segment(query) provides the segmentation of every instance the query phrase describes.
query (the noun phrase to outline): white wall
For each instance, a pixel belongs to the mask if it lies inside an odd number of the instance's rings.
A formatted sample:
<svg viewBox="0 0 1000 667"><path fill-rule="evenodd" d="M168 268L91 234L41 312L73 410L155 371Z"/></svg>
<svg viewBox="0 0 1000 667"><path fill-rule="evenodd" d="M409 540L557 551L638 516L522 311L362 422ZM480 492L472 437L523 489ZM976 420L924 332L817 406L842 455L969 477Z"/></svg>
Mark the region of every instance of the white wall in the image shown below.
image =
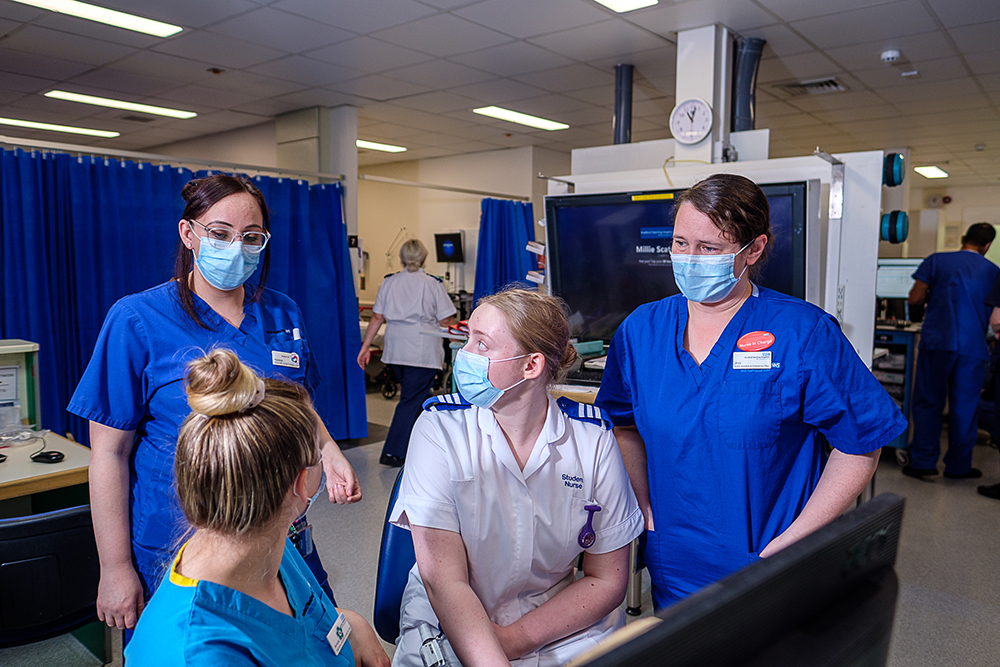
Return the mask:
<svg viewBox="0 0 1000 667"><path fill-rule="evenodd" d="M277 167L276 133L274 121L270 121L258 125L147 148L143 152L204 160L218 160L224 163L233 163L271 167Z"/></svg>
<svg viewBox="0 0 1000 667"><path fill-rule="evenodd" d="M443 276L448 266L434 261L434 232L465 231L465 265L457 265L460 275L452 275L446 286L451 290L464 282L465 291L473 292L481 201L485 196L402 186L361 180L359 184L359 233L368 256L365 289L359 291L360 302L373 303L384 275L400 270L397 248L406 238L418 238L431 251L424 268L428 273ZM532 198L535 220L544 216L542 199L547 183L536 178L538 171L564 174L569 165L569 154L530 147L525 147L362 167L361 173L424 183L474 189Z"/></svg>
<svg viewBox="0 0 1000 667"><path fill-rule="evenodd" d="M1000 227L1000 185L990 186L950 187L936 184L930 187L912 188L910 201L913 208L910 212L912 238L914 222L922 217L929 218L927 211L937 212L938 222L933 246L928 242L932 230L923 230L923 234L928 237L924 242L909 242L904 244L903 256L924 257L932 252L955 250L960 247L960 238L971 224L978 222L986 222ZM933 195L951 197L951 202L936 209L927 209L927 201ZM1000 243L994 243L986 257L1000 265Z"/></svg>

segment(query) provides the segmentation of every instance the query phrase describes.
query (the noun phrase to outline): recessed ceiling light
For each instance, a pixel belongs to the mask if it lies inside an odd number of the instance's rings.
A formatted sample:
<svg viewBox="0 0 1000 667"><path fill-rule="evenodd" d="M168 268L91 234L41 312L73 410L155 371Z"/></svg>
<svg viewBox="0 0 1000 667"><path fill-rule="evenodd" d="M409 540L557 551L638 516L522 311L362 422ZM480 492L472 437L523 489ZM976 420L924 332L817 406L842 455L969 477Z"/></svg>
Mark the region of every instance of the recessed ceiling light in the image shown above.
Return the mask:
<svg viewBox="0 0 1000 667"><path fill-rule="evenodd" d="M16 119L4 118L0 118L0 125L7 125L26 128L69 133L85 135L108 138L118 137L121 133L116 132L50 124Z"/></svg>
<svg viewBox="0 0 1000 667"><path fill-rule="evenodd" d="M74 93L63 91L55 90L45 93L45 97L99 106L133 111L170 117L182 119L188 119L198 116L193 112L173 109L118 100Z"/></svg>
<svg viewBox="0 0 1000 667"><path fill-rule="evenodd" d="M379 143L362 140L356 140L356 146L363 149L383 151L383 152L396 153L403 152L407 150L405 147Z"/></svg>
<svg viewBox="0 0 1000 667"><path fill-rule="evenodd" d="M113 26L160 37L167 37L182 31L182 27L169 24L73 0L13 0L16 2Z"/></svg>
<svg viewBox="0 0 1000 667"><path fill-rule="evenodd" d="M474 113L528 126L551 131L558 130L567 129L569 125L494 106L473 109Z"/></svg>
<svg viewBox="0 0 1000 667"><path fill-rule="evenodd" d="M949 174L937 166L922 166L918 167L914 167L914 171L928 179L945 178L949 177Z"/></svg>
<svg viewBox="0 0 1000 667"><path fill-rule="evenodd" d="M600 4L618 13L623 13L646 7L652 6L658 4L658 0L595 0Z"/></svg>

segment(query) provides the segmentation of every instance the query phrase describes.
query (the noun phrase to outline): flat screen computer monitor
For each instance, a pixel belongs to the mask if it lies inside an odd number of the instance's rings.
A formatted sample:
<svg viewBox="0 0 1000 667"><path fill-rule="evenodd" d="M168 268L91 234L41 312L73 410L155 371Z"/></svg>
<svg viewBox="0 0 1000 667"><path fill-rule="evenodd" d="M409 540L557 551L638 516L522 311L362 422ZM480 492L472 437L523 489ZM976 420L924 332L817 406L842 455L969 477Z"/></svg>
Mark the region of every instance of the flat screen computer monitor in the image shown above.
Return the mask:
<svg viewBox="0 0 1000 667"><path fill-rule="evenodd" d="M546 196L546 223L549 252L549 270L553 292L565 300L570 310L571 335L582 340L602 340L608 344L620 324L636 307L677 293L669 252L673 237L674 199L683 190L665 190L602 194ZM807 208L809 182L759 185L769 200L773 241L757 284L803 299L807 299Z"/></svg>
<svg viewBox="0 0 1000 667"><path fill-rule="evenodd" d="M898 585L894 570L904 503L903 498L886 492L767 559L758 561L648 619L639 619L609 638L605 644L572 662L573 667L703 667L756 666L781 667L881 667L887 663Z"/></svg>
<svg viewBox="0 0 1000 667"><path fill-rule="evenodd" d="M880 258L877 263L876 282L876 298L892 298L903 299L907 298L914 283L913 275L924 259L904 258Z"/></svg>
<svg viewBox="0 0 1000 667"><path fill-rule="evenodd" d="M457 232L435 233L434 237L435 239L436 261L440 263L464 263L464 235L462 231Z"/></svg>

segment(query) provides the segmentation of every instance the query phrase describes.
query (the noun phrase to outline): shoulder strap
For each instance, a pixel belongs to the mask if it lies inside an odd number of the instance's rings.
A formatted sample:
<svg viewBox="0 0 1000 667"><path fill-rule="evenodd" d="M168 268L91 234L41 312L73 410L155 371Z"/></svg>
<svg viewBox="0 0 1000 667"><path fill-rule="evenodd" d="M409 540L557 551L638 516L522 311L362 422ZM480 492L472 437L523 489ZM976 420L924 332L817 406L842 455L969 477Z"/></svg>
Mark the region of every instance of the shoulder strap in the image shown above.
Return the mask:
<svg viewBox="0 0 1000 667"><path fill-rule="evenodd" d="M569 418L580 421L595 424L606 430L610 430L613 424L603 414L600 408L590 404L576 402L566 397L561 397L557 399L557 403L560 408Z"/></svg>
<svg viewBox="0 0 1000 667"><path fill-rule="evenodd" d="M434 396L426 400L423 404L423 410L430 411L453 410L460 410L472 407L471 403L463 399L459 393L449 394Z"/></svg>

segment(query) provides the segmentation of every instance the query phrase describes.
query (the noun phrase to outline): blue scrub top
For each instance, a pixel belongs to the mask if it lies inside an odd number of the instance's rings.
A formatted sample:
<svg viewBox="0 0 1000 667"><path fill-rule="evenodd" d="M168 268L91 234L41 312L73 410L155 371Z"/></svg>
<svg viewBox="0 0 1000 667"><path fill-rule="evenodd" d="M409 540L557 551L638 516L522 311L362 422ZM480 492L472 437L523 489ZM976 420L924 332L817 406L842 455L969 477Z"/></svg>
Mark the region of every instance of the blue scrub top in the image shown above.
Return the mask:
<svg viewBox="0 0 1000 667"><path fill-rule="evenodd" d="M176 562L142 614L131 641L125 647L125 662L149 667L186 666L255 665L265 667L305 666L310 667L354 667L355 662L350 640L336 656L325 638L339 616L294 546L286 541L279 573L294 617L284 614L254 598L219 584L186 578L175 571Z"/></svg>
<svg viewBox="0 0 1000 667"><path fill-rule="evenodd" d="M174 456L180 425L190 412L184 386L187 363L216 347L229 348L260 375L297 382L312 391L319 382L318 371L312 362L301 313L291 298L267 288L258 302L245 302L244 319L237 330L196 295L191 294L208 329L199 326L182 309L176 282L172 281L124 298L111 307L98 338L94 353L67 409L78 416L116 429L136 431L130 470L131 527L134 561L148 593L153 592L176 547L176 542L187 528L174 487ZM273 352L297 354L298 368L273 363L289 359L289 354L276 357ZM246 294L253 294L257 287L246 284Z"/></svg>
<svg viewBox="0 0 1000 667"><path fill-rule="evenodd" d="M832 317L806 302L756 286L700 367L682 345L688 318L687 301L681 294L638 307L619 328L611 344L597 404L608 413L615 426L636 426L644 441L655 532L648 532L644 556L651 574L657 606L662 607L758 559L757 553L796 519L817 484L826 459L820 435L825 435L832 446L848 454L864 454L880 448L904 430L907 421L861 360ZM746 358L737 343L742 335L761 331L774 334L769 368ZM751 367L733 369L737 362Z"/></svg>
<svg viewBox="0 0 1000 667"><path fill-rule="evenodd" d="M984 305L1000 269L976 251L961 250L955 252L935 253L925 258L912 277L929 285L929 292L919 345L921 349L957 352L981 360L988 359L988 350L985 337L991 308Z"/></svg>

